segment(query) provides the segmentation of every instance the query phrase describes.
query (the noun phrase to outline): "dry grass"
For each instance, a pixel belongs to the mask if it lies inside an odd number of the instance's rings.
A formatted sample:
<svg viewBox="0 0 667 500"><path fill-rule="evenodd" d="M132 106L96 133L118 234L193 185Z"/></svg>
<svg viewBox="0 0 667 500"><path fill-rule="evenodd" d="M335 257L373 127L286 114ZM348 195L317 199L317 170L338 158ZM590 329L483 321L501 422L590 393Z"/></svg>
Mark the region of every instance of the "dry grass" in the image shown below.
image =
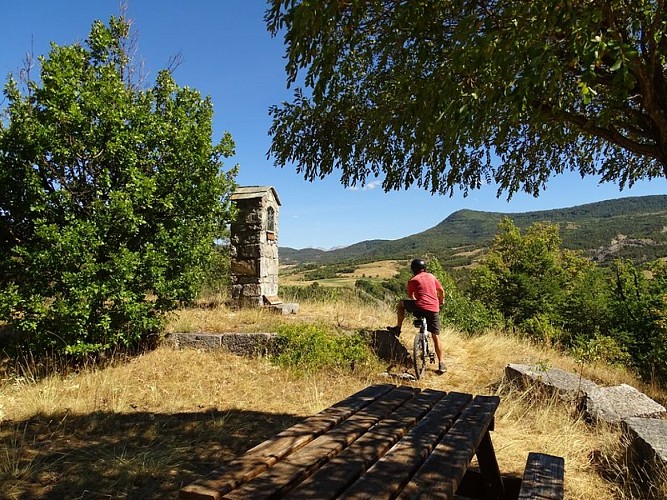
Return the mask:
<svg viewBox="0 0 667 500"><path fill-rule="evenodd" d="M393 309L386 305L374 304L351 304L344 300L333 300L325 302L301 303L298 314L282 316L265 309L245 309L237 310L228 308L222 304L214 308L203 307L179 311L173 318L167 329L167 333L200 331L205 332L261 332L274 331L278 325L299 322L323 322L346 330L383 328L390 324L395 324L395 319Z"/></svg>
<svg viewBox="0 0 667 500"><path fill-rule="evenodd" d="M326 372L302 376L276 367L265 358L247 359L224 353L161 347L151 353L74 373L35 377L27 370L20 376L6 376L0 387L0 411L4 414L0 429L0 498L174 498L179 488L283 429L370 384L387 380L368 366L352 372ZM566 499L642 498L615 483L623 471L617 430L588 425L576 416L572 408L558 401L537 399L502 384L502 372L507 363L543 363L573 371L579 369L577 363L551 350L532 346L510 337L492 333L469 339L449 329L443 335L449 372L440 377L430 370L417 386L482 394L500 394L502 399L492 437L502 473L521 474L529 451L546 452L566 457ZM286 318L263 311L233 311L223 308L182 311L170 325L170 331L274 331L277 324L303 321L324 323L346 329L375 329L394 322L393 311L334 302L329 304L303 304L300 314ZM622 371L588 367L585 376L610 384L625 382L644 389L637 381ZM401 339L407 346L412 339L408 327ZM657 395L665 396L658 388L653 388Z"/></svg>

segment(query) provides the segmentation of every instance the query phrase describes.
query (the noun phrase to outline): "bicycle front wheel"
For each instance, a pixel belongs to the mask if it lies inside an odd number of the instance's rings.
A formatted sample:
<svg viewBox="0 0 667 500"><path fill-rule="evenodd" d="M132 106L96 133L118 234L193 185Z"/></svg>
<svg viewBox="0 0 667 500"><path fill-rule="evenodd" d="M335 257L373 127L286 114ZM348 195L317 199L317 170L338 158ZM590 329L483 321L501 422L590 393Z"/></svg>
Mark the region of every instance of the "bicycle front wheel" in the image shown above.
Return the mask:
<svg viewBox="0 0 667 500"><path fill-rule="evenodd" d="M413 351L413 360L415 372L416 379L419 380L422 376L425 370L426 364L426 336L421 332L415 336Z"/></svg>

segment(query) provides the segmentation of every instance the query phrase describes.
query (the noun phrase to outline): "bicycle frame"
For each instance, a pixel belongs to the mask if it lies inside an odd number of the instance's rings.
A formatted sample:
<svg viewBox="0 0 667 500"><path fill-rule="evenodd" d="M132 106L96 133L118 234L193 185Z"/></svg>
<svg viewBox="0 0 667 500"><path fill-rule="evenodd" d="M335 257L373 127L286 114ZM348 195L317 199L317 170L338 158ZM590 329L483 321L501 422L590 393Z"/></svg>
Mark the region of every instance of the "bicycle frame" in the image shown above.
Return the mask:
<svg viewBox="0 0 667 500"><path fill-rule="evenodd" d="M416 379L418 380L422 377L425 370L427 356L431 363L434 363L434 353L431 353L429 339L430 334L428 331L426 318L422 317L416 317L412 324L420 330L415 337L413 349L413 361Z"/></svg>

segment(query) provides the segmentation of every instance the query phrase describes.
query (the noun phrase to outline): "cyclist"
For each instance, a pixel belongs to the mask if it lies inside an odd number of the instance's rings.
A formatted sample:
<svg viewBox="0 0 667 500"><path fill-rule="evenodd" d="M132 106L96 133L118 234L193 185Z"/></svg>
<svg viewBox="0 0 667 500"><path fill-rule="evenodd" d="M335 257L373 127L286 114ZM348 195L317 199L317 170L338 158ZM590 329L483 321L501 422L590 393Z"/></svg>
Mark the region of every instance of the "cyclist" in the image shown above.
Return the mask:
<svg viewBox="0 0 667 500"><path fill-rule="evenodd" d="M426 265L423 259L414 259L410 265L413 276L407 283L407 294L409 298L399 301L397 308L397 325L388 327L388 330L399 336L406 312L420 314L426 318L428 331L432 334L433 343L438 360L438 373L443 373L447 370L443 360L439 335L440 331L439 308L444 302L444 291L442 285L436 277L426 271Z"/></svg>

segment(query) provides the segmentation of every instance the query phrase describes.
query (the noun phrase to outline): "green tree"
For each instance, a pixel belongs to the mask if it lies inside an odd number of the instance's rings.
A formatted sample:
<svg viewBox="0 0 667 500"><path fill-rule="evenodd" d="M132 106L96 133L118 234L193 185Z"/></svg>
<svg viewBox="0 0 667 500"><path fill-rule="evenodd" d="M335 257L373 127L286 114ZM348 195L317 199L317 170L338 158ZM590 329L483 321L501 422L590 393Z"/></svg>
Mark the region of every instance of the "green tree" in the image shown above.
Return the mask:
<svg viewBox="0 0 667 500"><path fill-rule="evenodd" d="M552 175L568 170L618 183L621 188L643 178L667 177L667 8L654 0L617 1L547 0L491 0L472 2L465 0L379 0L339 1L271 0L265 17L270 33L285 35L287 84L299 83L292 101L271 108L273 141L270 151L278 165L293 163L306 179L322 178L339 169L344 186L362 184L369 178L382 177L384 190L407 188L414 184L436 193L451 193L457 187L466 192L494 179L502 192L513 193L521 190L537 195Z"/></svg>
<svg viewBox="0 0 667 500"><path fill-rule="evenodd" d="M598 339L601 335L609 338L613 324L611 307L612 303L612 294L607 269L599 266L593 262L582 259L578 259L576 263L565 267L576 270L571 277L570 284L565 297L559 308L562 329L568 332L567 339L563 339L565 345L570 348L576 343L581 344Z"/></svg>
<svg viewBox="0 0 667 500"><path fill-rule="evenodd" d="M614 281L612 306L613 336L621 339L631 356L634 364L640 374L647 379L656 379L663 384L667 383L667 314L667 264L661 261L654 262L650 267L648 273L641 272L629 261L615 261L613 268L613 281Z"/></svg>
<svg viewBox="0 0 667 500"><path fill-rule="evenodd" d="M499 311L506 319L535 336L548 338L555 341L554 336L559 336L563 318L564 303L588 264L587 260L570 251L561 248L558 224L534 223L523 234L508 217L500 223L492 245L481 265L473 273L473 293L491 309Z"/></svg>
<svg viewBox="0 0 667 500"><path fill-rule="evenodd" d="M121 18L111 18L108 25L96 21L84 43L61 47L53 44L48 57L41 57L40 81L27 81L23 94L19 83L10 77L3 91L7 102L0 123L0 317L21 334L25 345L45 347L74 354L94 352L121 345L132 346L161 327L165 313L195 295L218 238L222 238L231 214L231 198L236 170L222 172L222 158L233 154L233 141L227 133L216 146L212 141L212 103L193 89L178 87L167 70L159 72L153 87L141 89L130 81L131 69L126 47L129 25Z"/></svg>
<svg viewBox="0 0 667 500"><path fill-rule="evenodd" d="M445 297L444 303L440 310L440 314L443 324L453 326L468 334L481 333L500 324L500 318L498 312L488 308L479 300L470 298L460 290L452 276L444 270L438 259L429 259L427 266L427 271L436 276L443 286Z"/></svg>
<svg viewBox="0 0 667 500"><path fill-rule="evenodd" d="M480 267L475 273L475 287L488 303L501 312L505 317L512 318L519 323L540 313L551 313L562 289L560 285L564 278L563 271L559 264L560 242L557 225L547 224L535 224L529 227L524 236L511 219L506 218L500 223L491 248Z"/></svg>

